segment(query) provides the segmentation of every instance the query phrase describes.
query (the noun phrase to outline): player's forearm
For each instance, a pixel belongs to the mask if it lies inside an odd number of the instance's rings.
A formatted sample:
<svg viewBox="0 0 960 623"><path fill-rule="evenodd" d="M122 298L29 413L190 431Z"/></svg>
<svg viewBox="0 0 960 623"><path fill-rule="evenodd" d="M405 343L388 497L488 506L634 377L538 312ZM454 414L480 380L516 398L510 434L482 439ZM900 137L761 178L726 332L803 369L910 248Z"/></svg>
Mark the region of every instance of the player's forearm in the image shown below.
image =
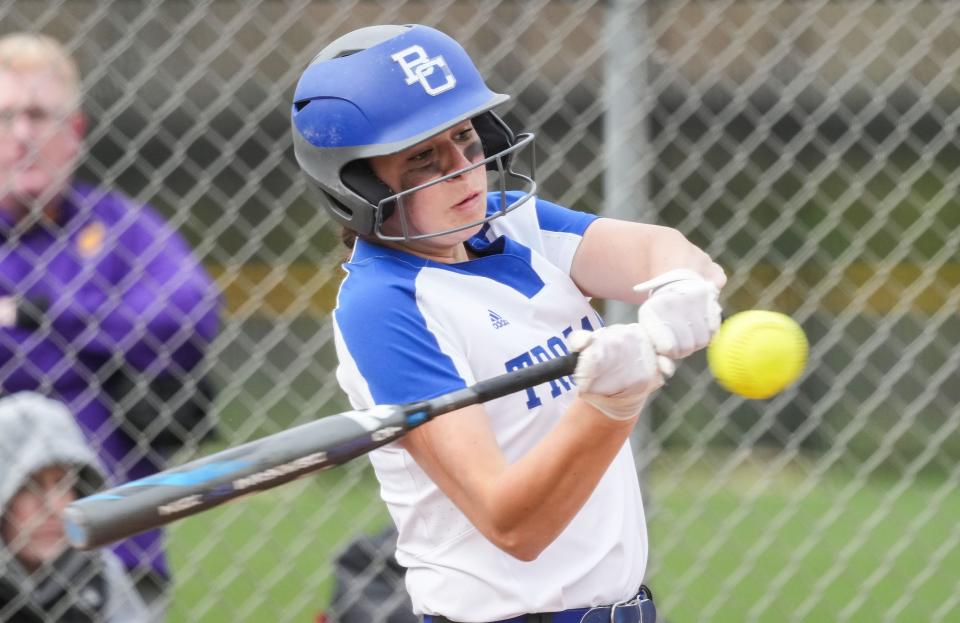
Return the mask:
<svg viewBox="0 0 960 623"><path fill-rule="evenodd" d="M524 457L504 470L490 493L489 512L490 524L488 537L502 549L521 560L533 560L556 539L586 502L611 463L626 441L635 420L615 421L603 415L585 402L577 398L554 429Z"/></svg>
<svg viewBox="0 0 960 623"><path fill-rule="evenodd" d="M660 274L679 268L691 269L722 287L725 280L722 269L704 252L688 240L678 230L667 227L600 218L587 229L574 260L571 272L572 279L584 293L590 296L639 304L645 300L645 296L633 291L633 286Z"/></svg>
<svg viewBox="0 0 960 623"><path fill-rule="evenodd" d="M615 421L578 396L552 429L513 464L507 461L491 428L484 408L479 405L469 406L410 431L400 442L424 471L491 543L518 559L531 561L556 539L586 502L627 439L636 418ZM636 413L641 410L645 396L641 393L635 405Z"/></svg>

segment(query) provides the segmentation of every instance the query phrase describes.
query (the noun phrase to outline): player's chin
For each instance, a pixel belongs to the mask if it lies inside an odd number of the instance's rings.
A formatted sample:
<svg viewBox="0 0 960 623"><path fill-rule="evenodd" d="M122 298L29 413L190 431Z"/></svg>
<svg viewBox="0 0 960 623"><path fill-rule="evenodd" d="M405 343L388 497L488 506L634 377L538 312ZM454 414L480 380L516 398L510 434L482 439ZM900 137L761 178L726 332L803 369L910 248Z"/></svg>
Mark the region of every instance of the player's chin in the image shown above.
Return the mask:
<svg viewBox="0 0 960 623"><path fill-rule="evenodd" d="M464 230L467 239L471 238L480 232L483 226L483 223L476 223Z"/></svg>

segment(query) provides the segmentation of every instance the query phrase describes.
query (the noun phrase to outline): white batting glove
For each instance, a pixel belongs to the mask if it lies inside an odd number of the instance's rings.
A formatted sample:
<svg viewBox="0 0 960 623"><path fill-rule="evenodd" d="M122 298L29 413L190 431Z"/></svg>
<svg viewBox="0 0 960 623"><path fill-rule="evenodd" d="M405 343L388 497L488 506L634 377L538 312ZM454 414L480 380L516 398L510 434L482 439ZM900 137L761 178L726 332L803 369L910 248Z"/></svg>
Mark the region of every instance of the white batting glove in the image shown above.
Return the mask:
<svg viewBox="0 0 960 623"><path fill-rule="evenodd" d="M641 305L638 311L638 323L647 330L658 354L674 360L685 357L707 346L721 324L721 308L718 301L719 293L717 286L692 270L676 269L633 287L635 291L649 294L648 300Z"/></svg>
<svg viewBox="0 0 960 623"><path fill-rule="evenodd" d="M569 335L568 342L572 350L581 352L573 378L577 384L580 397L610 418L616 420L630 420L639 413L647 396L662 385L664 380L652 342L645 329L637 324L606 326L593 332L575 331Z"/></svg>

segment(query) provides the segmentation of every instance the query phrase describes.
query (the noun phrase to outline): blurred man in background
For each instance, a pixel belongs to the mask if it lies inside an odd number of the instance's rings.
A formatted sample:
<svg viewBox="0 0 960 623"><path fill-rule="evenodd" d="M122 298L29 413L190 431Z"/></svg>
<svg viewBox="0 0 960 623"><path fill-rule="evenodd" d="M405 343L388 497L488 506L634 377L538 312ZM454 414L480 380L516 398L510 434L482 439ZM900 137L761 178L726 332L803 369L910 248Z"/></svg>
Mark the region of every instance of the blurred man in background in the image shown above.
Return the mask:
<svg viewBox="0 0 960 623"><path fill-rule="evenodd" d="M80 108L80 77L75 64L56 41L36 34L13 34L0 38L0 393L34 390L66 402L115 483L146 476L162 467L166 456L186 442L194 443L212 429L210 414L211 389L204 376L203 358L218 329L219 293L183 239L148 206L140 205L117 192L73 180L88 122ZM152 531L120 544L115 552L134 574L141 594L163 612L169 578L160 532Z"/></svg>
<svg viewBox="0 0 960 623"><path fill-rule="evenodd" d="M0 513L0 621L15 621L21 623L43 623L54 620L72 623L95 622L140 623L148 620L147 609L118 558L109 550L84 552L68 547L61 521L62 513L67 504L103 485L103 471L65 405L32 392L23 392L0 399Z"/></svg>

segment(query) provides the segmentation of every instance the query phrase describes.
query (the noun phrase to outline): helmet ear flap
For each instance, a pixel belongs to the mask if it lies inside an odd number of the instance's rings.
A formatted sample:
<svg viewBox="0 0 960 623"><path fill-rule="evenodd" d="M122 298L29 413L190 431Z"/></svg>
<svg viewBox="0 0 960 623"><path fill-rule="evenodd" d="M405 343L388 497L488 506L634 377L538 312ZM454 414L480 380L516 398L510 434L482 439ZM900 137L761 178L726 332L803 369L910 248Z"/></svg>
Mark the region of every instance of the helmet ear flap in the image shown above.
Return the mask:
<svg viewBox="0 0 960 623"><path fill-rule="evenodd" d="M378 206L382 200L395 194L392 189L376 176L366 159L350 161L342 168L340 177L346 187L374 206ZM395 202L391 202L383 206L383 212L382 221L386 221L393 213L395 206Z"/></svg>
<svg viewBox="0 0 960 623"><path fill-rule="evenodd" d="M500 117L491 111L486 111L472 119L473 126L479 137L483 146L485 157L490 157L500 153L513 146L517 140L514 133ZM486 165L487 170L497 170L498 166L495 160ZM510 155L502 158L504 167L508 167Z"/></svg>

